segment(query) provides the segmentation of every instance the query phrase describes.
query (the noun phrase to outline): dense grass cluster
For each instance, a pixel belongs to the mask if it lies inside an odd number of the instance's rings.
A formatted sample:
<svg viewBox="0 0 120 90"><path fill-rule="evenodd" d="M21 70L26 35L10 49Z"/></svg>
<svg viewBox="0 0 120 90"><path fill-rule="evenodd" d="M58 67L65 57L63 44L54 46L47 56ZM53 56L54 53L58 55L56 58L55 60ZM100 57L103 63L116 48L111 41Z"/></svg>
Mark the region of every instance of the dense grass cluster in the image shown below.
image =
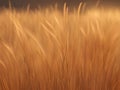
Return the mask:
<svg viewBox="0 0 120 90"><path fill-rule="evenodd" d="M25 11L3 10L0 14L0 90L120 90L120 11L115 9L106 9L108 10L102 9L97 9L89 10L83 13L76 10L69 13L65 7L63 12L56 9L48 10L50 9L43 10L29 11Z"/></svg>

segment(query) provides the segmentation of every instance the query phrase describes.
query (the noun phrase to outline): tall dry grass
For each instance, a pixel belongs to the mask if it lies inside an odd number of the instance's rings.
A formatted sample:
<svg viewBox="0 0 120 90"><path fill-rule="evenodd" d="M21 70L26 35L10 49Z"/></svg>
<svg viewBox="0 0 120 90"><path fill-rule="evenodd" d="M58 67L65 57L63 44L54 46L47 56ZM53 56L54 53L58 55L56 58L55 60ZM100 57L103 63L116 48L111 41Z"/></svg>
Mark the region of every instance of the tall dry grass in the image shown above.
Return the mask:
<svg viewBox="0 0 120 90"><path fill-rule="evenodd" d="M5 10L0 13L0 90L120 90L120 11L115 9L111 9L107 10L103 9L97 9L89 10L81 14L79 12L80 6L78 12L77 10L73 12L68 13L66 8L64 9L64 13L56 9L51 10L45 9L47 10L27 11L23 11Z"/></svg>

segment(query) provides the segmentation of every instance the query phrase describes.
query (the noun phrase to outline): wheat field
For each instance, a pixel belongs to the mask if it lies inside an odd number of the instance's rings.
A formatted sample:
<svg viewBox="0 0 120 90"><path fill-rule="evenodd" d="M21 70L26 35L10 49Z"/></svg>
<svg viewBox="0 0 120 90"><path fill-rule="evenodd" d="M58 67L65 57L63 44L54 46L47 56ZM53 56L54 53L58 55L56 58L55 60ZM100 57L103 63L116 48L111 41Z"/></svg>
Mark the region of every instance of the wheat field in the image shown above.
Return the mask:
<svg viewBox="0 0 120 90"><path fill-rule="evenodd" d="M98 9L96 8L88 10L85 12L80 11L80 7L74 11L68 12L68 8L66 6L63 11L63 12L59 10L55 9L50 9L30 11L29 10L23 11L9 10L4 10L0 12L0 90L120 90L120 9Z"/></svg>

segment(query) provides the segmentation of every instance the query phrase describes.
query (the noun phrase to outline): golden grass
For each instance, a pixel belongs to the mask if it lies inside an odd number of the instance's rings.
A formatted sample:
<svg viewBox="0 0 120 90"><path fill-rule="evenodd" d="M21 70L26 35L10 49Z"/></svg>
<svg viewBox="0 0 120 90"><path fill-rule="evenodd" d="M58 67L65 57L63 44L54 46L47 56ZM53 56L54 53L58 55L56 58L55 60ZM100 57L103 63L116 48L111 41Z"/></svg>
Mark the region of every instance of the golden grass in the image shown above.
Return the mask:
<svg viewBox="0 0 120 90"><path fill-rule="evenodd" d="M63 13L56 9L51 10L47 9L45 10L27 11L23 11L5 10L0 13L0 90L120 90L120 11L115 9L97 9L89 10L81 14L80 13L81 7L78 8L78 10L69 13L67 8L65 7Z"/></svg>

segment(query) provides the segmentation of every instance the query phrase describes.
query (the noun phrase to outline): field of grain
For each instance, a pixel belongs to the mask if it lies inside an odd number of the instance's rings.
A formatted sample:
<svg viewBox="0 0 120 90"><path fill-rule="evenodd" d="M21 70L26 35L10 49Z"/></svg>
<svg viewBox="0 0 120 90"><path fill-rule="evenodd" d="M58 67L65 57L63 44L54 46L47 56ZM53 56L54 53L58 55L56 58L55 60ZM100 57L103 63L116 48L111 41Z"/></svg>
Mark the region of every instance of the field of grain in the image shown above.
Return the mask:
<svg viewBox="0 0 120 90"><path fill-rule="evenodd" d="M65 6L63 12L56 9L50 9L30 11L28 10L24 11L8 10L4 10L0 12L0 90L120 90L120 10L114 9L94 9L88 10L84 12L79 8L72 11L68 12L68 10Z"/></svg>

